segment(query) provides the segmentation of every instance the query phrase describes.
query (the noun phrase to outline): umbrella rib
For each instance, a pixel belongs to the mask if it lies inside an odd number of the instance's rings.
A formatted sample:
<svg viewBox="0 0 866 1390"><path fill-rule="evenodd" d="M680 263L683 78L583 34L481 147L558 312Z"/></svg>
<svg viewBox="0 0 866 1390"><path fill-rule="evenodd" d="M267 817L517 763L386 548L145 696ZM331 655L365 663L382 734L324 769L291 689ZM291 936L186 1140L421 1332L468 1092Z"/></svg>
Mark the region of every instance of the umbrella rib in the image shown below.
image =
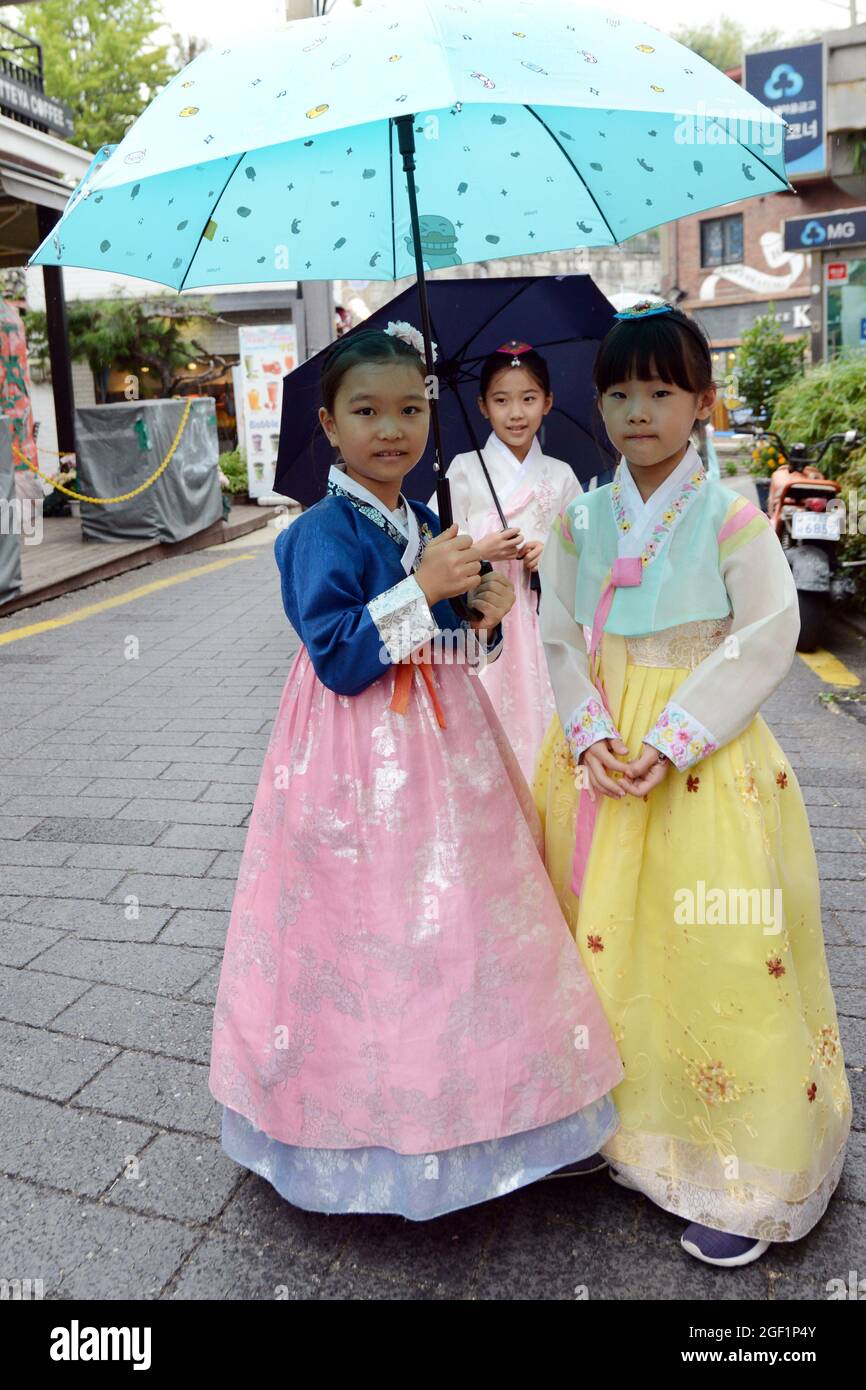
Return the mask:
<svg viewBox="0 0 866 1390"><path fill-rule="evenodd" d="M464 418L464 422L471 439L479 460L503 528L507 530L507 521L484 459L482 451L464 403L459 392L455 389L454 393Z"/></svg>
<svg viewBox="0 0 866 1390"><path fill-rule="evenodd" d="M239 157L234 167L229 174L218 197L212 206L209 216L203 227L194 251L190 257L180 285L176 292L180 293L183 289L188 275L199 248L204 237L204 233L230 181L239 166L240 162L245 158L248 152L244 150Z"/></svg>
<svg viewBox="0 0 866 1390"><path fill-rule="evenodd" d="M389 117L389 164L391 207L392 256L392 278L396 280L397 276L396 263L395 209L394 194L393 149L393 119Z"/></svg>
<svg viewBox="0 0 866 1390"><path fill-rule="evenodd" d="M570 155L541 116L526 103L525 108L542 126L547 132L552 140L557 146L580 180L602 219L615 245L620 245L619 240L615 235L600 205Z"/></svg>
<svg viewBox="0 0 866 1390"><path fill-rule="evenodd" d="M762 164L764 168L780 181L786 189L791 186L787 178L781 176L758 154L748 145L744 142L739 140L736 142L755 159ZM712 119L715 123L719 123L719 117L713 117Z"/></svg>

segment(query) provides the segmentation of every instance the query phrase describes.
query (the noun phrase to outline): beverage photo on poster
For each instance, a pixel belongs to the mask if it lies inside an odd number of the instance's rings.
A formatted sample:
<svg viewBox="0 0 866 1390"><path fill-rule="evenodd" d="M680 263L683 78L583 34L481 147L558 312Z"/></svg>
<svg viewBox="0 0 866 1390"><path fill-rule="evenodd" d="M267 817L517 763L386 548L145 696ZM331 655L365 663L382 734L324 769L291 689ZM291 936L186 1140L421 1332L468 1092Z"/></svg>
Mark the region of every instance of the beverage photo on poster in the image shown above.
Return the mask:
<svg viewBox="0 0 866 1390"><path fill-rule="evenodd" d="M250 498L259 498L272 492L278 447L283 377L297 366L298 354L296 329L293 323L239 327L240 370L243 406L243 432L248 475L248 490Z"/></svg>

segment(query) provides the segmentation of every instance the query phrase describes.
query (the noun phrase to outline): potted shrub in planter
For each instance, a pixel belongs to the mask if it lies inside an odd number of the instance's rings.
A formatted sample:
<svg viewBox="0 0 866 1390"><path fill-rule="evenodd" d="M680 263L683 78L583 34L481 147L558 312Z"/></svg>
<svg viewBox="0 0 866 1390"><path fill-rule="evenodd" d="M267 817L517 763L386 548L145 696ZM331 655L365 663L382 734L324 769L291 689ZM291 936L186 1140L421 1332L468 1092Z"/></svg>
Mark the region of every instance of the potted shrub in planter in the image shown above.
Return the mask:
<svg viewBox="0 0 866 1390"><path fill-rule="evenodd" d="M786 463L787 459L773 440L759 440L752 450L748 470L754 478L760 505L763 511L766 512L771 482L771 474L774 469Z"/></svg>

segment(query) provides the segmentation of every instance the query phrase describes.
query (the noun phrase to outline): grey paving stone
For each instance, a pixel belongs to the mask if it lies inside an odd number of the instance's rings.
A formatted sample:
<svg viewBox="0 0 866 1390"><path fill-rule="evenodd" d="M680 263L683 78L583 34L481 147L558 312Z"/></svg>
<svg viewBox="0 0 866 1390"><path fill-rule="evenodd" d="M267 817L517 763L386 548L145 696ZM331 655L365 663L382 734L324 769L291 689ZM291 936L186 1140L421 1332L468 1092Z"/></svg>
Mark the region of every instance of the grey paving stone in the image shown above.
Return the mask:
<svg viewBox="0 0 866 1390"><path fill-rule="evenodd" d="M801 786L822 787L829 789L840 803L856 799L851 795L852 791L866 792L866 777L859 771L839 766L838 762L829 760L826 765L798 767L796 775Z"/></svg>
<svg viewBox="0 0 866 1390"><path fill-rule="evenodd" d="M197 1002L213 1006L216 1001L217 991L221 966L221 962L217 962L186 994L185 997Z"/></svg>
<svg viewBox="0 0 866 1390"><path fill-rule="evenodd" d="M168 781L177 781L186 785L193 776L201 777L206 771L209 777L215 779L212 785L227 788L249 788L254 792L258 779L257 773L254 768L231 763L207 768L200 764L174 763L159 779L160 785Z"/></svg>
<svg viewBox="0 0 866 1390"><path fill-rule="evenodd" d="M260 749L264 752L267 742L267 737L261 735L257 732L244 731L235 733L231 731L212 730L201 735L197 741L200 746L230 747L235 750L248 749Z"/></svg>
<svg viewBox="0 0 866 1390"><path fill-rule="evenodd" d="M201 1062L209 1059L213 1020L212 1010L191 1000L175 1001L153 994L106 985L96 985L82 998L55 1018L51 1028L78 1038L95 1039L105 1043Z"/></svg>
<svg viewBox="0 0 866 1390"><path fill-rule="evenodd" d="M0 1088L0 1171L12 1177L27 1178L58 1188L97 1197L152 1136L153 1130L141 1124L90 1113L46 1100L19 1094Z"/></svg>
<svg viewBox="0 0 866 1390"><path fill-rule="evenodd" d="M84 817L109 820L119 814L125 803L125 798L105 798L73 796L66 797L43 794L15 795L5 801L2 808L5 815L10 816L55 817L59 816L78 819Z"/></svg>
<svg viewBox="0 0 866 1390"><path fill-rule="evenodd" d="M124 874L117 870L80 870L65 868L42 867L36 875L29 866L11 866L4 871L3 878L4 888L11 894L31 893L37 886L41 896L55 896L78 899L104 898L121 880Z"/></svg>
<svg viewBox="0 0 866 1390"><path fill-rule="evenodd" d="M242 858L242 851L226 851L219 854L208 871L208 877L223 878L237 880Z"/></svg>
<svg viewBox="0 0 866 1390"><path fill-rule="evenodd" d="M27 838L18 840L9 840L0 842L0 864L4 869L11 866L56 867L63 865L76 853L78 848L74 843L60 842L53 843L48 841Z"/></svg>
<svg viewBox="0 0 866 1390"><path fill-rule="evenodd" d="M161 846L120 846L88 845L72 851L68 864L72 867L110 867L159 875L182 875L192 877L205 876L218 857L218 850L200 850L173 848Z"/></svg>
<svg viewBox="0 0 866 1390"><path fill-rule="evenodd" d="M31 832L39 825L42 817L35 815L8 815L4 809L0 814L0 837L4 840L22 839Z"/></svg>
<svg viewBox="0 0 866 1390"><path fill-rule="evenodd" d="M866 905L866 883L840 880L823 880L822 885L822 901L826 907L852 911L861 911Z"/></svg>
<svg viewBox="0 0 866 1390"><path fill-rule="evenodd" d="M176 825L166 829L158 841L159 845L183 848L205 848L217 850L242 850L246 840L246 830L242 827L195 825Z"/></svg>
<svg viewBox="0 0 866 1390"><path fill-rule="evenodd" d="M862 1067L856 1067L846 1063L846 1071L852 1098L853 1112L852 1125L854 1129L862 1131L866 1129L866 1070Z"/></svg>
<svg viewBox="0 0 866 1390"><path fill-rule="evenodd" d="M5 808L10 800L23 794L29 794L38 783L32 776L6 773L0 775L0 800ZM69 777L52 774L46 783L57 796L72 797L81 793L93 777L85 776Z"/></svg>
<svg viewBox="0 0 866 1390"><path fill-rule="evenodd" d="M117 1054L117 1049L79 1038L71 1039L53 1031L26 1025L0 1022L0 1084L44 1098L60 1101L67 1100Z"/></svg>
<svg viewBox="0 0 866 1390"><path fill-rule="evenodd" d="M134 760L128 757L116 760L105 758L104 750L100 747L99 754L89 762L71 760L61 764L59 771L65 776L77 776L86 777L88 781L95 779L153 779L159 777L170 764L167 759L160 760L148 757Z"/></svg>
<svg viewBox="0 0 866 1390"><path fill-rule="evenodd" d="M810 824L814 827L838 827L861 830L866 829L866 806L857 805L847 806L841 806L834 804L815 805L807 803Z"/></svg>
<svg viewBox="0 0 866 1390"><path fill-rule="evenodd" d="M177 911L160 937L161 944L201 947L210 950L221 952L225 944L230 918L230 911L214 911L191 909L182 909Z"/></svg>
<svg viewBox="0 0 866 1390"><path fill-rule="evenodd" d="M863 1207L858 1203L842 1200L837 1189L824 1216L808 1234L796 1242L774 1243L761 1262L766 1261L768 1271L807 1278L811 1276L823 1284L832 1278L847 1276L848 1270L862 1264L863 1238Z"/></svg>
<svg viewBox="0 0 866 1390"><path fill-rule="evenodd" d="M15 919L26 904L30 900L28 896L20 895L0 896L0 919Z"/></svg>
<svg viewBox="0 0 866 1390"><path fill-rule="evenodd" d="M812 826L812 837L814 845L820 855L820 851L849 852L862 853L866 847L866 835L860 834L855 830L835 827Z"/></svg>
<svg viewBox="0 0 866 1390"><path fill-rule="evenodd" d="M840 987L835 990L835 995L837 1010L840 1015L845 1015L853 1018L866 1019L866 985L856 988Z"/></svg>
<svg viewBox="0 0 866 1390"><path fill-rule="evenodd" d="M203 802L222 802L228 804L237 804L246 810L252 806L255 797L256 785L245 784L239 785L218 782L211 784L202 797Z"/></svg>
<svg viewBox="0 0 866 1390"><path fill-rule="evenodd" d="M119 902L131 893L143 903L183 908L225 910L231 906L231 885L224 879L192 879L179 876L130 873L109 897Z"/></svg>
<svg viewBox="0 0 866 1390"><path fill-rule="evenodd" d="M165 1297L174 1300L260 1301L305 1300L318 1298L322 1286L323 1268L293 1252L284 1252L273 1246L261 1247L220 1234L210 1233L186 1262Z"/></svg>
<svg viewBox="0 0 866 1390"><path fill-rule="evenodd" d="M230 747L224 748L211 746L205 747L194 744L182 746L168 750L170 761L164 765L164 772L160 775L171 777L175 775L175 768L179 777L200 776L203 769L218 769L221 777L226 767L233 762L235 750ZM142 756L149 750L143 749Z"/></svg>
<svg viewBox="0 0 866 1390"><path fill-rule="evenodd" d="M861 948L854 946L828 946L826 955L832 986L856 987L861 985L866 977L866 955Z"/></svg>
<svg viewBox="0 0 866 1390"><path fill-rule="evenodd" d="M138 909L138 916L128 918L122 904L85 903L75 900L33 898L14 915L15 922L50 926L73 934L78 938L123 942L145 942L155 940L171 916L171 909L146 907Z"/></svg>
<svg viewBox="0 0 866 1390"><path fill-rule="evenodd" d="M66 979L56 974L47 974L32 966L20 969L14 969L2 966L0 970L0 1018L39 1026L48 1024L60 1011L82 995L89 986L86 980Z"/></svg>
<svg viewBox="0 0 866 1390"><path fill-rule="evenodd" d="M241 805L185 801L133 799L125 809L117 813L121 819L139 820L148 815L159 820L191 824L235 826L241 824L245 808Z"/></svg>
<svg viewBox="0 0 866 1390"><path fill-rule="evenodd" d="M28 839L67 842L71 841L80 845L89 843L147 845L152 844L168 827L168 821L162 823L155 819L135 821L131 819L125 820L86 819L49 817L38 824L28 833Z"/></svg>
<svg viewBox="0 0 866 1390"><path fill-rule="evenodd" d="M121 1116L132 1116L161 1128L219 1138L221 1125L221 1108L207 1089L208 1067L142 1053L125 1052L112 1062L95 1080L84 1087L72 1103Z"/></svg>
<svg viewBox="0 0 866 1390"><path fill-rule="evenodd" d="M0 925L0 964L8 966L24 966L33 960L61 937L59 932L22 924L20 921L10 922L3 921Z"/></svg>
<svg viewBox="0 0 866 1390"><path fill-rule="evenodd" d="M839 1030L846 1064L850 1066L866 1066L866 1032L861 1021L842 1015L839 1019Z"/></svg>
<svg viewBox="0 0 866 1390"><path fill-rule="evenodd" d="M866 947L866 911L855 912L837 911L834 915L837 919L847 939L851 944L862 948Z"/></svg>
<svg viewBox="0 0 866 1390"><path fill-rule="evenodd" d="M210 963L198 952L174 946L66 938L42 954L39 960L40 971L56 973L66 978L97 981L167 995L178 994L201 978Z"/></svg>
<svg viewBox="0 0 866 1390"><path fill-rule="evenodd" d="M866 853L842 852L825 852L817 853L819 871L822 882L835 879L856 881L860 884L862 901L866 902Z"/></svg>
<svg viewBox="0 0 866 1390"><path fill-rule="evenodd" d="M106 1201L121 1206L193 1223L204 1223L217 1216L242 1178L240 1171L231 1161L217 1141L181 1134L160 1134L139 1156L134 1165L129 1165L108 1194Z"/></svg>
<svg viewBox="0 0 866 1390"><path fill-rule="evenodd" d="M5 1277L42 1278L45 1299L114 1300L144 1300L156 1297L200 1237L176 1222L124 1212L112 1206L55 1192L23 1181L0 1177L0 1239Z"/></svg>
<svg viewBox="0 0 866 1390"><path fill-rule="evenodd" d="M840 922L838 914L830 910L824 902L823 919L822 923L825 946L844 946L850 944L850 937Z"/></svg>
<svg viewBox="0 0 866 1390"><path fill-rule="evenodd" d="M134 797L143 802L152 798L159 801L194 801L205 792L209 785L208 781L200 776L198 780L174 781L135 779L126 780L121 777L114 779L96 779L82 794L82 798L91 797Z"/></svg>
<svg viewBox="0 0 866 1390"><path fill-rule="evenodd" d="M834 1198L849 1202L866 1203L866 1132L852 1130L848 1142L843 1173ZM860 1214L861 1220L866 1213L862 1208Z"/></svg>

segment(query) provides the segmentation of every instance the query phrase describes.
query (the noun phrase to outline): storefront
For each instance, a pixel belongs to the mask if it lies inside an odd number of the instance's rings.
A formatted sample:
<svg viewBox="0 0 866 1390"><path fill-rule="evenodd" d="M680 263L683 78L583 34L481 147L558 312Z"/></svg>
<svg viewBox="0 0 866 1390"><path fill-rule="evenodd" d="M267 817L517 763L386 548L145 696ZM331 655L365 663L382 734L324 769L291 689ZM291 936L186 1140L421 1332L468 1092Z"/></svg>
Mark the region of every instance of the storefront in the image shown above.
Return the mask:
<svg viewBox="0 0 866 1390"><path fill-rule="evenodd" d="M827 359L843 349L866 349L866 206L843 209L815 216L788 219L785 223L785 249L809 249L813 254L814 277L813 296L821 305L820 321L812 325L818 342L813 344L813 353Z"/></svg>

